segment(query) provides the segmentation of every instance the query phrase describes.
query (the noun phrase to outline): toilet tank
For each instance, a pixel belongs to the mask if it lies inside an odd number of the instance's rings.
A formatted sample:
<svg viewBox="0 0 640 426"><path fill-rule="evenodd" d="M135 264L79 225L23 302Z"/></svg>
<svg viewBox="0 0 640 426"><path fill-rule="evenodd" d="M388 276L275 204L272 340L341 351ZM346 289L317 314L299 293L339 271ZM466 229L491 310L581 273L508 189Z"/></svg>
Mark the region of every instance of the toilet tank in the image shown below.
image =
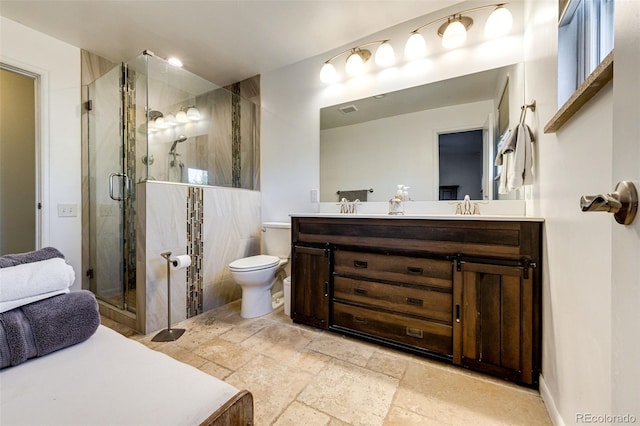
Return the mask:
<svg viewBox="0 0 640 426"><path fill-rule="evenodd" d="M287 259L290 257L291 247L291 224L288 222L266 222L262 224L262 254L277 256L283 259Z"/></svg>

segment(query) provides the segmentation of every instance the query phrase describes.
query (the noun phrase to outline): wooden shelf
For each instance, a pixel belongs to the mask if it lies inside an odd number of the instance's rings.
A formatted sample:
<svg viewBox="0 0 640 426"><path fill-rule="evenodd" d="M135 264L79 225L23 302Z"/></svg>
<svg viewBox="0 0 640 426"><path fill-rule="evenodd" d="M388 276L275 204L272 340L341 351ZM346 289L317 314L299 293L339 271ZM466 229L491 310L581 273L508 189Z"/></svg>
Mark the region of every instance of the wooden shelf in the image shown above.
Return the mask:
<svg viewBox="0 0 640 426"><path fill-rule="evenodd" d="M614 53L613 49L598 66L577 89L574 93L549 121L544 128L544 133L553 133L560 129L563 125L581 109L581 107L597 94L600 89L613 79L613 59Z"/></svg>

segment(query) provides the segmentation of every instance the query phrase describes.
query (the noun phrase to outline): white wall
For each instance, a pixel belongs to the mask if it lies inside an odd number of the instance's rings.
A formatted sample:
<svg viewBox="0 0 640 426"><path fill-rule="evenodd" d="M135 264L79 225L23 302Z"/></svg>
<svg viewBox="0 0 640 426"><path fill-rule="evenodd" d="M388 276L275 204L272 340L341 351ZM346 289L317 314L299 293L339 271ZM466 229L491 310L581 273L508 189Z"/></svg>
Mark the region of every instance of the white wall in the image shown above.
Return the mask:
<svg viewBox="0 0 640 426"><path fill-rule="evenodd" d="M261 189L263 196L263 220L285 220L291 212L316 212L319 205L311 202L310 191L319 188L319 130L320 108L376 94L383 93L521 62L524 58L522 47L523 35L514 35L498 40L483 42L431 57L417 64L402 63L403 44L407 33L428 21L428 18L417 18L408 23L372 35L365 40L357 40L347 46L338 47L333 51L262 75ZM319 72L323 62L337 53L361 42L375 40L389 37L400 61L395 67L372 73L331 86L327 86L319 81Z"/></svg>
<svg viewBox="0 0 640 426"><path fill-rule="evenodd" d="M543 322L542 393L555 424L576 424L580 413L612 414L611 385L611 285L612 263L611 214L582 213L579 208L580 195L612 191L612 118L613 92L611 82L606 86L555 134L543 134L543 127L557 110L557 1L529 0L527 9L526 58L526 96L536 100L538 109L527 118L537 136L534 151L536 162L533 195L527 210L545 218L543 277Z"/></svg>
<svg viewBox="0 0 640 426"><path fill-rule="evenodd" d="M43 173L41 177L43 193L40 199L43 205L42 212L42 223L41 246L53 246L63 252L76 273L76 280L72 288L74 291L81 288L81 216L79 210L77 217L57 217L57 203L75 203L80 210L81 203L81 142L80 103L81 95L80 72L80 49L38 32L0 16L0 61L40 75L39 99L42 103L39 120L41 129L40 140L40 162Z"/></svg>

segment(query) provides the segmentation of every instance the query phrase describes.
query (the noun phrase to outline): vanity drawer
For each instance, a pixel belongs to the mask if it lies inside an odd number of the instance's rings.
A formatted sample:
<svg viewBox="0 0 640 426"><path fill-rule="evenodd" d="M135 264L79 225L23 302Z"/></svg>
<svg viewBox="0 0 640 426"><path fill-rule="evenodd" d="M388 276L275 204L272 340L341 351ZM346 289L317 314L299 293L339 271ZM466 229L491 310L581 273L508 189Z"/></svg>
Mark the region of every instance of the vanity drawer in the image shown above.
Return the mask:
<svg viewBox="0 0 640 426"><path fill-rule="evenodd" d="M451 292L436 291L427 289L387 284L351 278L336 276L334 280L334 298L378 307L401 313L407 313L445 322L452 323L452 296Z"/></svg>
<svg viewBox="0 0 640 426"><path fill-rule="evenodd" d="M335 302L333 314L333 324L339 326L382 338L448 355L452 354L453 335L451 326L389 313L382 312Z"/></svg>
<svg viewBox="0 0 640 426"><path fill-rule="evenodd" d="M452 288L453 263L451 261L403 256L336 250L334 254L334 269L336 273L341 274L355 275L363 277L416 284L426 285L448 289Z"/></svg>

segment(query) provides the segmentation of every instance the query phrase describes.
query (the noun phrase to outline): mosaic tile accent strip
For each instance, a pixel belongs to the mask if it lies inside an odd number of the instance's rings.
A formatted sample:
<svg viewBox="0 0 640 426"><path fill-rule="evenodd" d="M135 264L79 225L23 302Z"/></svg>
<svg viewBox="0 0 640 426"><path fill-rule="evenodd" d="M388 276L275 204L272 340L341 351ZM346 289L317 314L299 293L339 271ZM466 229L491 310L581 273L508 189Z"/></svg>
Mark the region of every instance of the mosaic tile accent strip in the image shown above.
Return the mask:
<svg viewBox="0 0 640 426"><path fill-rule="evenodd" d="M131 311L135 312L135 297L127 297L129 292L135 295L136 281L136 202L135 183L129 186L129 196L125 199L124 204L125 215L124 220L124 267L125 292L126 290L125 300L133 303L127 303L127 309ZM124 83L125 121L125 125L124 130L126 135L125 140L125 172L130 180L130 182L136 182L136 85L135 79L136 77L134 70L124 69Z"/></svg>
<svg viewBox="0 0 640 426"><path fill-rule="evenodd" d="M187 198L187 254L191 257L192 263L187 269L186 284L186 296L187 300L186 309L186 317L190 318L203 312L203 247L204 243L203 232L203 212L204 208L203 193L203 188L199 187L189 187Z"/></svg>
<svg viewBox="0 0 640 426"><path fill-rule="evenodd" d="M232 186L238 188L242 186L241 177L241 138L242 140L241 131L241 108L240 87L240 83L234 83L232 86L232 133Z"/></svg>

